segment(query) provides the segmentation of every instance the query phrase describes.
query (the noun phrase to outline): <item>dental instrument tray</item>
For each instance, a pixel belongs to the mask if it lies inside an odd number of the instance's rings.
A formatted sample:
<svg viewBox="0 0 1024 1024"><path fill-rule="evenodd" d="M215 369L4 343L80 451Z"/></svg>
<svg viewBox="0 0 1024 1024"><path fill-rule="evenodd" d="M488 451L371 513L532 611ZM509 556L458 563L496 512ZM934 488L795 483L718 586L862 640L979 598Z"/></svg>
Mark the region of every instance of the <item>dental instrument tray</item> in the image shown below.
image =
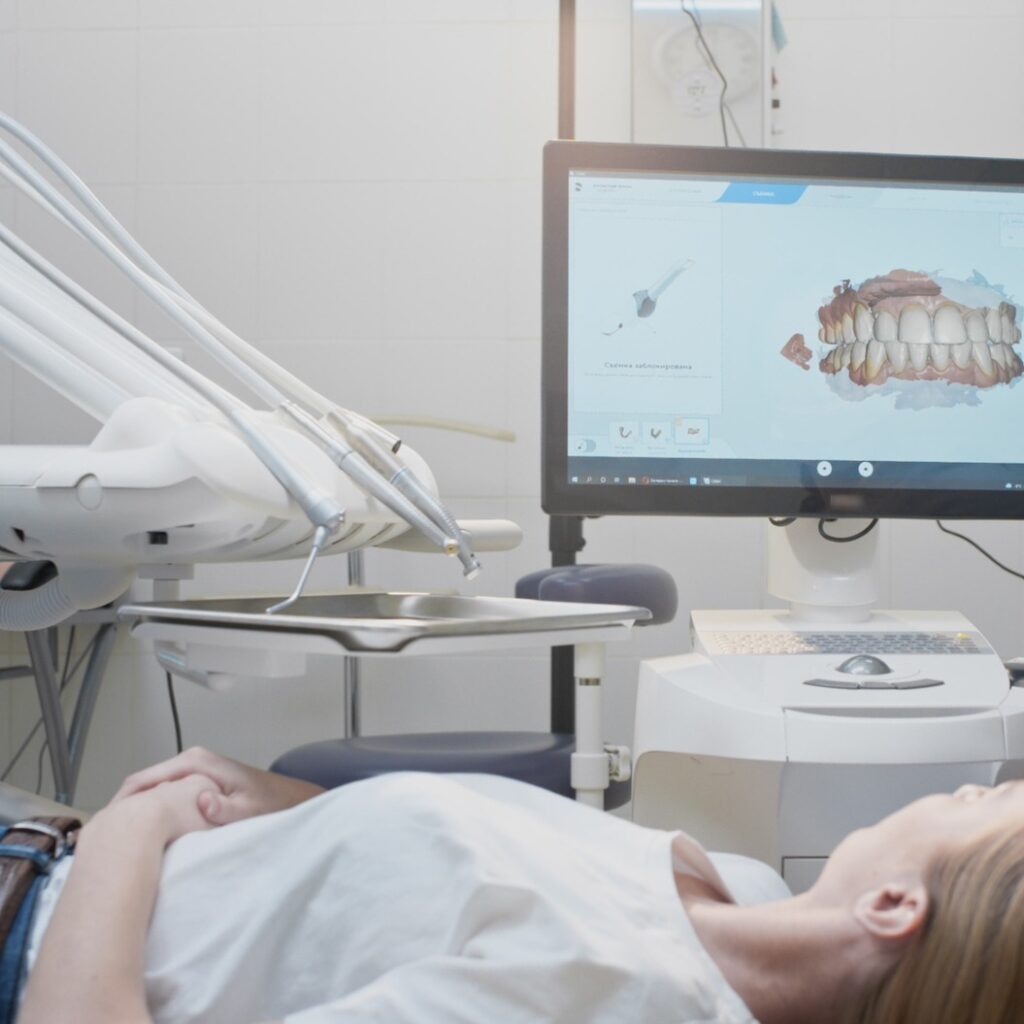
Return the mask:
<svg viewBox="0 0 1024 1024"><path fill-rule="evenodd" d="M121 605L118 618L131 624L134 636L161 641L222 645L227 644L310 653L371 655L430 654L542 644L568 645L580 642L625 639L634 623L650 618L649 610L637 607L423 593L356 592L303 597L284 611L269 615L265 609L275 601L266 597L239 597Z"/></svg>

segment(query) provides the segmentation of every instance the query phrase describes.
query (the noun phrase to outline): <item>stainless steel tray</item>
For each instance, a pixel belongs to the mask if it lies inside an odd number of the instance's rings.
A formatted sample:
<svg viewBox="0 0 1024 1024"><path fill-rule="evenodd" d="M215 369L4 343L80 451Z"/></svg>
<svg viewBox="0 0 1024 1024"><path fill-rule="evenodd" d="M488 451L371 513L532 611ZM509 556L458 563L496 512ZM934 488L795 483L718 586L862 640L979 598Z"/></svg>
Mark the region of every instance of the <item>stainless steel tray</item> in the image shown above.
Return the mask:
<svg viewBox="0 0 1024 1024"><path fill-rule="evenodd" d="M593 631L595 640L612 638L613 633L627 632L634 623L651 618L648 609L628 606L549 602L524 599L393 592L361 592L303 597L285 611L270 616L265 610L278 599L265 597L226 598L160 603L124 604L118 610L119 618L133 624L133 631L155 636L163 625L180 637L178 627L197 627L206 635L209 629L278 634L286 633L325 638L352 653L397 653L423 641L425 648L449 647L432 642L462 638L467 642L459 647L504 646L502 639L516 645L531 634L545 634L538 641L574 643ZM561 642L554 634L570 634Z"/></svg>

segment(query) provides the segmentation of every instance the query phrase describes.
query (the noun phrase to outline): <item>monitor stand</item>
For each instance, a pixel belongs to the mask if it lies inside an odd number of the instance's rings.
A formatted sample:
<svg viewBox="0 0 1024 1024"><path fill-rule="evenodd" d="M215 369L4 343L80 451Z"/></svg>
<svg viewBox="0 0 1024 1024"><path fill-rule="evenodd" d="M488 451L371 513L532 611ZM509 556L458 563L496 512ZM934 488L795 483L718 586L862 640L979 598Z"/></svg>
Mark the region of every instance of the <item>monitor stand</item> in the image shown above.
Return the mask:
<svg viewBox="0 0 1024 1024"><path fill-rule="evenodd" d="M829 541L820 535L818 518L796 520L785 526L767 525L768 572L766 589L774 596L788 602L790 617L794 622L833 623L868 622L880 595L880 523L859 539L842 542ZM870 525L870 520L843 520L824 524L831 537L854 537Z"/></svg>
<svg viewBox="0 0 1024 1024"><path fill-rule="evenodd" d="M832 651L871 654L877 633L900 634L914 653L953 652L957 634L968 634L983 648L991 649L975 626L958 611L896 611L875 609L882 593L881 570L883 557L882 522L859 538L871 520L849 519L826 522L822 527L832 537L858 538L840 543L821 537L818 518L797 518L784 527L767 523L767 591L787 603L785 607L750 610L692 611L691 630L695 650L707 654L744 653L757 654L806 653L805 639L813 635ZM780 645L784 635L794 638L792 650ZM899 645L892 636L884 646L890 651Z"/></svg>
<svg viewBox="0 0 1024 1024"><path fill-rule="evenodd" d="M864 637L880 633L900 633L915 653L940 653L956 642L954 634L970 634L980 647L992 650L976 628L962 614L952 611L896 611L875 609L882 593L881 570L883 555L882 522L856 540L838 542L821 537L818 518L797 518L784 527L767 523L767 591L787 603L785 607L750 610L693 611L690 618L695 650L708 654L758 654L807 653L806 638L814 636L831 650L853 654L869 653L874 645ZM871 520L851 519L826 522L823 527L832 538L854 537L863 532ZM780 645L783 634L796 638L792 651ZM899 645L890 637L888 649ZM910 634L920 634L915 646Z"/></svg>

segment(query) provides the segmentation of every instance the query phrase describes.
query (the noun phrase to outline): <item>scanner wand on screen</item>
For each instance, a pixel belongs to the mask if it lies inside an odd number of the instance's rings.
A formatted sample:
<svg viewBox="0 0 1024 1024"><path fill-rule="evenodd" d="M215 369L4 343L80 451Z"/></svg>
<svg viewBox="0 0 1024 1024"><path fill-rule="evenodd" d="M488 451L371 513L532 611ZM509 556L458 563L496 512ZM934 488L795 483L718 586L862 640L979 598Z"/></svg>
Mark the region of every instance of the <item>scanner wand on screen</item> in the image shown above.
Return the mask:
<svg viewBox="0 0 1024 1024"><path fill-rule="evenodd" d="M694 265L694 260L687 258L674 264L648 288L635 291L632 296L633 302L625 315L615 318L606 330L601 331L606 336L613 335L625 327L634 325L637 320L650 317L655 311L658 298L680 275Z"/></svg>

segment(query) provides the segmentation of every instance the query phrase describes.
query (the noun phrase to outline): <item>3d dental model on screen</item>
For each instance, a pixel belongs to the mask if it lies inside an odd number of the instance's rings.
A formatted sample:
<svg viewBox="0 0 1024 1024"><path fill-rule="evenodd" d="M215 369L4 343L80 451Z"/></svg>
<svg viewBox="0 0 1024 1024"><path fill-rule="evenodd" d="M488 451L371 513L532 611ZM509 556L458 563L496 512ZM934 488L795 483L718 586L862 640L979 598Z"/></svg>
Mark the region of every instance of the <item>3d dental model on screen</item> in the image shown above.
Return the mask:
<svg viewBox="0 0 1024 1024"><path fill-rule="evenodd" d="M903 269L895 269L884 275L871 278L854 288L848 280L834 288L834 297L818 309L819 339L831 348L820 361L819 370L828 375L847 373L850 381L862 387L879 386L892 379L911 382L936 381L982 389L1013 382L1024 373L1024 363L1013 347L1022 339L1017 322L1017 308L1001 287L989 284L976 270L966 281ZM792 338L781 353L791 359Z"/></svg>
<svg viewBox="0 0 1024 1024"><path fill-rule="evenodd" d="M655 311L658 299L671 284L683 273L694 265L694 261L688 258L674 264L648 288L639 290L632 294L632 302L625 312L612 318L608 325L602 332L606 336L613 335L623 328L634 326L638 320L649 318Z"/></svg>

